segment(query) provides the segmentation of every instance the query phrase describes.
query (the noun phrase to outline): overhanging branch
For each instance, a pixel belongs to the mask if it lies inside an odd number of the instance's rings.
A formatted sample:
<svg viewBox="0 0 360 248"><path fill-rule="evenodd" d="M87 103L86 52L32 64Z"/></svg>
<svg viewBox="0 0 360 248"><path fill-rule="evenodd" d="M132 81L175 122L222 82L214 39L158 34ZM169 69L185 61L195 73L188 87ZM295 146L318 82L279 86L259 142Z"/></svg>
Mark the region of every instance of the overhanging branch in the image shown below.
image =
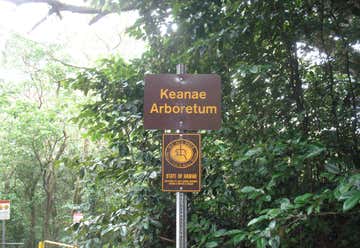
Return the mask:
<svg viewBox="0 0 360 248"><path fill-rule="evenodd" d="M3 0L9 2L10 2L14 4L19 5L31 3L44 3L50 6L50 9L48 15L49 16L55 13L60 17L61 17L61 12L66 11L74 13L85 14L92 14L96 16L90 21L90 25L96 22L100 19L108 14L113 13L110 11L103 11L103 10L91 7L84 6L80 6L64 3L57 0ZM45 18L41 19L44 21Z"/></svg>

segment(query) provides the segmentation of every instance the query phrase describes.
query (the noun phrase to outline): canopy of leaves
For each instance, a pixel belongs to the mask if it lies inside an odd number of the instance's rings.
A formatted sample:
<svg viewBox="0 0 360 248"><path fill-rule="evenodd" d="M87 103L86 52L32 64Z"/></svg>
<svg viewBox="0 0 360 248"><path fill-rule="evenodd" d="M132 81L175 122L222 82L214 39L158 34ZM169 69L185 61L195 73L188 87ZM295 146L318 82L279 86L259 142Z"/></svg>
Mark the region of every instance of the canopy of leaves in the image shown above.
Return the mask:
<svg viewBox="0 0 360 248"><path fill-rule="evenodd" d="M0 175L1 179L0 192L0 199L11 199L11 219L7 221L6 236L8 242L24 242L26 247L37 247L36 240L48 239L57 240L66 238L69 234L64 229L72 223L71 211L81 202L73 200L74 185L77 180L80 152L84 157L86 152L82 152L82 141L77 126L70 122L71 117L77 112L76 103L82 101L81 97L71 90L60 89L59 83L69 71L56 61L52 60L49 54L60 47L46 47L18 35L11 35L6 45L6 49L1 55L1 69L15 71L20 79L12 81L8 79L0 80L0 141L1 145L0 154Z"/></svg>
<svg viewBox="0 0 360 248"><path fill-rule="evenodd" d="M89 134L94 140L106 139L112 149L112 153L102 157L95 157L89 161L88 181L108 179L111 199L96 195L101 184L93 183L93 197L88 198L90 206L96 206L88 220L76 227L79 240L88 247L172 247L175 233L174 196L160 191L160 132L145 131L142 126L143 74L174 72L176 63L186 63L189 73L218 73L222 79L222 128L215 132L203 132L203 189L199 194L189 194L189 246L194 247L309 247L349 247L359 242L360 194L359 94L360 60L359 48L360 36L360 9L356 1L320 0L271 0L229 1L223 0L203 1L149 0L141 1L127 1L127 8L139 11L140 17L129 33L148 42L149 48L142 58L129 64L118 58L110 58L102 61L96 69L85 70L76 77L67 81L67 86L80 90L95 97L95 102L84 106L77 120L81 125L88 128Z"/></svg>

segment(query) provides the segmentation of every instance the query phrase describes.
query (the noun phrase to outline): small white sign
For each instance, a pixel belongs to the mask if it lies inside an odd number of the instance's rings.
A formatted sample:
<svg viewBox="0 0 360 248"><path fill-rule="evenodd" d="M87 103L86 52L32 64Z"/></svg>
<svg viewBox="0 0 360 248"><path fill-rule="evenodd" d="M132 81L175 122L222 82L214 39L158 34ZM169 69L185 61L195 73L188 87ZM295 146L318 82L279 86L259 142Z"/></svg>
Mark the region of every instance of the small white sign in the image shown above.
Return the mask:
<svg viewBox="0 0 360 248"><path fill-rule="evenodd" d="M83 214L80 212L74 212L73 215L73 221L74 225L76 223L80 223L83 218Z"/></svg>
<svg viewBox="0 0 360 248"><path fill-rule="evenodd" d="M0 220L9 220L10 218L10 201L8 200L0 200Z"/></svg>

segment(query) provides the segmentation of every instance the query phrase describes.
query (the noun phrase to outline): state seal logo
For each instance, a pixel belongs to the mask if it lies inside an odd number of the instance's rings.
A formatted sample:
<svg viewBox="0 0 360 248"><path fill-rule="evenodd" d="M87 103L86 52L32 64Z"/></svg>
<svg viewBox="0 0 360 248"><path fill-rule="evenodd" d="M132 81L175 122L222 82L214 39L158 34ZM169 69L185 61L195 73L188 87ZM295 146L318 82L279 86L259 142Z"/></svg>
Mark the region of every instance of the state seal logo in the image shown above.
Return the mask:
<svg viewBox="0 0 360 248"><path fill-rule="evenodd" d="M194 164L198 158L199 154L199 152L196 146L192 141L185 139L178 139L171 142L166 146L165 151L165 158L169 164L173 166L173 167L180 168L180 169L187 168Z"/></svg>

